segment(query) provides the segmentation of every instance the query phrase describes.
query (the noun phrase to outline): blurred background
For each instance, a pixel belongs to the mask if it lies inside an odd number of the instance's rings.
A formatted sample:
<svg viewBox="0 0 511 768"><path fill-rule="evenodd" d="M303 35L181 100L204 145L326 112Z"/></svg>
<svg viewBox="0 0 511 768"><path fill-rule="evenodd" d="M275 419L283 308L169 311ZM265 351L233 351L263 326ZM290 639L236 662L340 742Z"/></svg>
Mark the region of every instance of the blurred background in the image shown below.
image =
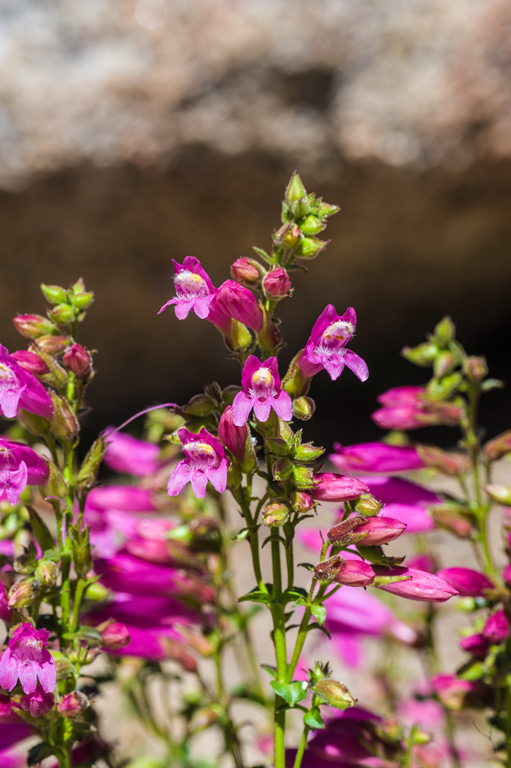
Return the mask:
<svg viewBox="0 0 511 768"><path fill-rule="evenodd" d="M354 305L360 322L352 348L367 360L372 376L363 387L348 370L335 385L324 372L316 378L311 393L318 403L318 418L307 434L326 445L377 438L380 432L369 419L377 395L387 387L427 381L427 372L412 367L398 356L403 345L416 345L443 315L449 312L468 351L487 356L493 376L506 379L511 371L508 340L511 330L511 6L508 0L365 0L320 0L95 0L91 3L62 0L3 0L0 6L0 339L11 351L25 346L10 322L16 312L45 312L39 282L68 285L80 276L97 295L80 339L97 352L98 375L89 393L91 432L122 420L141 408L165 401L185 401L211 379L225 385L239 380L237 365L228 360L219 333L193 316L179 323L171 309L158 317L159 307L173 295L171 258L198 257L217 285L229 277L229 265L256 245L267 249L280 219L280 201L292 170L298 169L308 190L343 208L326 230L331 243L305 274L294 273L295 296L281 304L286 364L306 340L318 313L331 301L340 313ZM505 390L492 394L488 425L492 435L509 426L509 396Z"/></svg>

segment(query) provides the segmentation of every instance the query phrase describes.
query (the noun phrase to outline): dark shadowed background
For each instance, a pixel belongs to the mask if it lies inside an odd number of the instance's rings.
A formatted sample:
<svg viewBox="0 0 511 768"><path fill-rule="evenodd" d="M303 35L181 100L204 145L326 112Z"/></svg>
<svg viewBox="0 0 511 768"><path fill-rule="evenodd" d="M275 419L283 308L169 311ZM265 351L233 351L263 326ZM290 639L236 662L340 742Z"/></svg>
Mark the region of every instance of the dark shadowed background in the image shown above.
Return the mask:
<svg viewBox="0 0 511 768"><path fill-rule="evenodd" d="M470 352L486 355L494 377L509 378L511 258L511 5L500 0L402 3L389 0L359 4L341 0L319 2L315 12L302 0L245 1L105 0L92 4L25 2L0 7L0 299L1 342L12 351L25 346L10 324L15 312L45 312L39 282L68 284L81 276L97 298L83 327L82 341L95 350L98 375L89 391L91 432L158 402L185 401L209 380L237 384L240 375L213 326L194 317L180 323L171 309L158 317L158 308L173 295L171 259L198 256L216 286L229 277L229 264L256 245L267 249L280 217L280 200L292 170L298 169L308 190L343 208L326 229L330 244L305 274L293 273L295 297L282 303L285 364L305 341L317 316L331 302L341 314L348 305L356 307L359 328L351 347L367 360L371 374L364 386L348 371L334 384L324 372L316 377L311 394L318 403L317 420L305 429L322 444L377 438L379 431L369 419L377 395L387 387L424 381L426 372L403 361L398 353L405 344L417 344L447 312L455 320L461 340ZM509 426L509 394L504 390L490 395L489 434Z"/></svg>

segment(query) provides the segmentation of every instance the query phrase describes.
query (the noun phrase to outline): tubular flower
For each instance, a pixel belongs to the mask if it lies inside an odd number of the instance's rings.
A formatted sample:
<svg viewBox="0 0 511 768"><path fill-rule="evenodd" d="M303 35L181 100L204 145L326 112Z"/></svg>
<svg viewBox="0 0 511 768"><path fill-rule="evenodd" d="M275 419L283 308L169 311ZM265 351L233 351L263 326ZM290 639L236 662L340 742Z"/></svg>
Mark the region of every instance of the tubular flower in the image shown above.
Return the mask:
<svg viewBox="0 0 511 768"><path fill-rule="evenodd" d="M361 381L367 380L369 374L367 364L357 354L345 348L354 334L356 326L356 314L353 308L349 308L342 316L338 315L333 305L328 305L318 318L312 330L311 336L300 358L298 364L304 377L309 378L324 368L329 374L332 380L336 380L342 372L345 366L351 369Z"/></svg>
<svg viewBox="0 0 511 768"><path fill-rule="evenodd" d="M494 589L494 584L483 574L475 570L461 567L453 567L440 570L436 575L449 583L462 597L484 597L487 589Z"/></svg>
<svg viewBox="0 0 511 768"><path fill-rule="evenodd" d="M374 412L371 417L378 426L384 429L408 430L433 425L456 425L461 415L460 408L455 404L445 401L432 401L428 399L426 388L419 386L404 386L391 389L376 398L383 407Z"/></svg>
<svg viewBox="0 0 511 768"><path fill-rule="evenodd" d="M45 692L39 684L34 692L32 692L21 698L20 703L21 708L35 718L46 714L54 707L54 698L52 693Z"/></svg>
<svg viewBox="0 0 511 768"><path fill-rule="evenodd" d="M292 403L289 394L280 388L281 382L278 374L277 357L271 357L262 364L256 356L250 355L246 361L242 375L242 382L243 390L236 395L234 399L232 409L234 425L239 427L245 425L248 420L250 412L253 407L255 417L261 422L266 422L270 415L271 408L273 408L278 417L285 421L290 421L292 417Z"/></svg>
<svg viewBox="0 0 511 768"><path fill-rule="evenodd" d="M349 476L332 473L320 473L315 476L317 482L312 491L313 498L317 501L338 501L338 502L357 499L361 494L369 492L368 486L360 480Z"/></svg>
<svg viewBox="0 0 511 768"><path fill-rule="evenodd" d="M330 455L329 458L339 470L346 472L355 472L364 473L368 472L389 474L408 471L423 468L424 464L414 447L408 446L393 446L378 442L369 442L345 446L335 442L334 447L335 453Z"/></svg>
<svg viewBox="0 0 511 768"><path fill-rule="evenodd" d="M162 312L170 305L175 305L175 313L178 319L185 319L192 309L201 320L207 318L209 313L209 306L215 295L215 289L209 277L196 257L186 256L182 266L173 260L175 271L174 279L177 296L163 305L158 314Z"/></svg>
<svg viewBox="0 0 511 768"><path fill-rule="evenodd" d="M38 678L44 693L50 693L56 688L56 670L55 663L50 653L47 649L49 633L46 629L37 630L27 622L17 628L9 642L9 646L0 659L0 686L10 691L14 688L19 678L23 691L27 694L32 693L36 690Z"/></svg>
<svg viewBox="0 0 511 768"><path fill-rule="evenodd" d="M403 576L404 580L387 583L381 582L375 585L387 592L412 600L418 601L443 602L458 594L458 590L445 580L432 574L414 569L398 566L389 568L382 566L373 566L377 576L386 577Z"/></svg>
<svg viewBox="0 0 511 768"><path fill-rule="evenodd" d="M104 433L107 438L107 447L104 460L108 467L116 471L143 477L155 473L161 465L158 461L159 448L156 444L135 438L128 434L117 432L110 434L116 428L108 427Z"/></svg>
<svg viewBox="0 0 511 768"><path fill-rule="evenodd" d="M29 447L21 443L0 439L0 498L5 497L13 506L17 503L20 494L28 484L36 485L43 484L47 481L49 473L46 463Z"/></svg>
<svg viewBox="0 0 511 768"><path fill-rule="evenodd" d="M222 444L203 427L199 433L195 434L184 428L180 429L178 433L186 458L179 462L169 480L167 490L169 496L175 496L179 494L187 483L191 481L192 489L196 497L201 498L205 496L208 479L219 494L226 490L228 462Z"/></svg>
<svg viewBox="0 0 511 768"><path fill-rule="evenodd" d="M252 292L247 288L232 280L226 280L219 288L216 292L214 306L219 313L234 319L256 332L261 330L263 323L263 314Z"/></svg>
<svg viewBox="0 0 511 768"><path fill-rule="evenodd" d="M42 384L29 372L21 367L10 355L8 351L4 346L0 345L0 411L7 418L15 418L19 407L30 412L50 419L53 414L53 406L51 398Z"/></svg>

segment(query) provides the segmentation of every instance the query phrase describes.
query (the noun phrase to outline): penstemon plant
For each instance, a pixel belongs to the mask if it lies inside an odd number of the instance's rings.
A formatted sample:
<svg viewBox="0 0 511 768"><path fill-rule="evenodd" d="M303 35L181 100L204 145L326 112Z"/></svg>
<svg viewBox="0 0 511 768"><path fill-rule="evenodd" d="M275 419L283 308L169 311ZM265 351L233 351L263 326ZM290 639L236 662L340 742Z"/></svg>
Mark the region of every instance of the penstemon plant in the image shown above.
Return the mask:
<svg viewBox="0 0 511 768"><path fill-rule="evenodd" d="M363 383L369 375L367 364L350 348L357 322L353 307L340 314L330 303L316 321L305 344L281 377L278 357L283 345L277 307L293 290L289 275L322 252L327 244L318 237L337 208L308 193L295 172L284 195L281 226L273 235L271 251L233 262L230 279L216 289L198 259L189 256L174 268L176 295L159 312L172 305L180 321L191 312L219 329L230 355L241 364L240 378L230 387L211 384L183 406L170 403L143 411L118 428L108 426L86 452L80 442L80 420L87 410L84 398L95 372L92 353L78 342L78 330L94 298L81 279L68 289L43 284L42 291L51 308L46 316L27 314L13 319L30 348L11 353L0 345L0 409L7 422L0 443L1 580L0 615L8 630L0 667L0 765L11 768L23 765L152 768L211 768L220 765L253 766L254 747L238 712L247 703L259 724L259 754L264 754L264 731L271 723L273 768L343 768L354 765L393 768L473 765L482 753L462 745L457 729L466 729L463 711L480 709L478 730L501 734L484 757L511 768L511 510L503 516L504 546L495 554L490 544L489 519L495 504L511 509L511 487L493 481L493 464L511 452L511 431L483 444L477 413L480 395L502 384L488 377L485 359L468 355L456 339L454 324L446 317L422 345L402 352L412 364L432 367L432 378L423 386L400 386L383 394L373 420L389 433L382 441L335 447L329 458L338 473L319 463L325 449L306 441L296 422L311 420L316 407L309 394L312 379L323 371L336 381L347 367ZM95 696L114 682L119 703L158 743L157 756L128 756L106 731ZM365 637L378 638L382 651L374 669L375 692L367 710L332 673L332 656L359 670ZM458 595L456 609L473 616L473 625L461 634L460 646L466 657L456 671L443 672L443 646L452 640L441 631L442 604ZM440 529L471 548L478 569L440 564L429 534ZM410 442L408 431L439 424L460 430L456 451ZM232 549L241 547L250 554L255 585L247 594L238 595ZM272 659L259 657L252 620L263 610L271 620ZM420 657L424 672L421 684L399 686L406 649ZM222 735L217 755L201 757L197 736L211 728ZM144 440L122 431L134 418L145 416ZM317 527L317 506L336 504L329 526ZM383 550L406 533L408 559ZM311 634L328 659L308 662ZM312 551L311 564L295 563L296 543ZM272 560L261 557L267 546Z"/></svg>

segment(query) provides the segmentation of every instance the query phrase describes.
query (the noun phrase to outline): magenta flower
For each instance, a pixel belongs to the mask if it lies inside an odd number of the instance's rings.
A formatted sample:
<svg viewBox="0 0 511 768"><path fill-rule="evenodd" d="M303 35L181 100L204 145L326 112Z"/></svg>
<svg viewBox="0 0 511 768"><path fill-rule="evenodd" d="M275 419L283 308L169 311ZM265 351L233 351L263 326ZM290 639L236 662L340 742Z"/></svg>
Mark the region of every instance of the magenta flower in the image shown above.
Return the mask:
<svg viewBox="0 0 511 768"><path fill-rule="evenodd" d="M205 497L208 480L220 494L226 490L228 462L222 444L203 427L197 435L184 428L180 429L178 433L186 459L179 462L169 480L167 490L169 496L177 496L188 482L191 482L193 492L197 498Z"/></svg>
<svg viewBox="0 0 511 768"><path fill-rule="evenodd" d="M31 373L24 369L10 356L8 350L0 344L0 411L7 418L14 418L19 408L50 419L53 414L53 405L52 400L44 387Z"/></svg>
<svg viewBox="0 0 511 768"><path fill-rule="evenodd" d="M48 466L37 454L34 450L24 444L0 438L0 499L6 497L9 502L14 505L18 502L19 495L27 485L44 485L48 479L49 473Z"/></svg>
<svg viewBox="0 0 511 768"><path fill-rule="evenodd" d="M107 466L116 471L143 477L155 473L160 467L158 460L159 448L156 444L146 441L137 439L128 434L119 432L109 435L116 427L109 427L103 432L107 439L107 448L104 459Z"/></svg>
<svg viewBox="0 0 511 768"><path fill-rule="evenodd" d="M287 272L283 266L269 271L263 280L263 288L268 295L274 297L280 297L288 295L292 286Z"/></svg>
<svg viewBox="0 0 511 768"><path fill-rule="evenodd" d="M52 692L45 692L41 686L37 685L35 691L29 693L20 699L20 706L24 711L29 712L31 716L35 718L46 714L54 707L54 698Z"/></svg>
<svg viewBox="0 0 511 768"><path fill-rule="evenodd" d="M127 485L125 486L116 486L100 486L92 489L87 497L86 510L93 509L100 511L108 511L113 510L131 512L154 512L156 509L151 491L147 489Z"/></svg>
<svg viewBox="0 0 511 768"><path fill-rule="evenodd" d="M501 609L489 617L486 622L482 631L483 637L494 643L499 643L505 640L509 637L509 621L505 611Z"/></svg>
<svg viewBox="0 0 511 768"><path fill-rule="evenodd" d="M494 584L483 574L475 570L461 567L455 567L439 570L437 575L452 586L461 596L478 597L484 597L486 589L494 589Z"/></svg>
<svg viewBox="0 0 511 768"><path fill-rule="evenodd" d="M0 618L5 622L10 622L12 617L12 610L9 606L9 598L7 590L4 584L0 582Z"/></svg>
<svg viewBox="0 0 511 768"><path fill-rule="evenodd" d="M9 646L4 652L0 660L0 686L10 691L14 688L19 678L23 691L27 694L34 692L39 681L44 692L49 693L55 689L56 683L56 670L55 663L50 653L47 649L49 633L46 629L37 630L28 622L16 628L9 642Z"/></svg>
<svg viewBox="0 0 511 768"><path fill-rule="evenodd" d="M417 386L404 386L394 388L380 395L377 399L384 407L379 409L372 414L372 418L378 426L384 429L410 430L431 425L445 424L452 425L458 423L461 413L459 407L451 403L442 401L432 402L428 400L425 387Z"/></svg>
<svg viewBox="0 0 511 768"><path fill-rule="evenodd" d="M400 566L389 568L382 566L373 566L377 576L403 576L408 578L404 580L378 586L380 589L405 598L417 601L444 602L459 593L447 581L432 574L425 572Z"/></svg>
<svg viewBox="0 0 511 768"><path fill-rule="evenodd" d="M261 422L267 422L272 407L278 417L285 421L290 421L292 417L292 403L289 394L281 389L276 357L271 357L262 364L256 356L250 355L246 361L242 375L242 384L243 390L236 395L234 399L232 409L234 425L240 427L245 425L253 407L255 417Z"/></svg>
<svg viewBox="0 0 511 768"><path fill-rule="evenodd" d="M215 289L209 277L196 257L186 256L182 266L173 260L175 271L174 279L177 296L163 305L158 314L162 313L169 305L175 305L175 313L178 319L185 319L192 309L199 318L204 319L208 317L210 304L215 295Z"/></svg>
<svg viewBox="0 0 511 768"><path fill-rule="evenodd" d="M361 560L349 559L343 565L335 578L336 582L346 586L355 587L364 587L370 585L374 581L375 573L372 567L367 563Z"/></svg>
<svg viewBox="0 0 511 768"><path fill-rule="evenodd" d="M354 535L364 534L364 538L359 542L365 546L380 546L388 543L398 538L406 529L406 524L392 518L380 516L376 516L365 519L361 518L358 525L352 529ZM329 530L327 536L329 541L333 543L340 540L345 533L345 523L340 523Z"/></svg>
<svg viewBox="0 0 511 768"><path fill-rule="evenodd" d="M357 499L361 494L369 492L368 486L360 480L346 475L341 475L333 473L318 473L315 477L317 483L312 490L313 498L318 501L327 501L338 502Z"/></svg>
<svg viewBox="0 0 511 768"><path fill-rule="evenodd" d="M24 350L20 350L14 352L10 355L11 359L15 360L18 365L25 370L37 376L41 376L50 372L47 365L40 356L32 352Z"/></svg>
<svg viewBox="0 0 511 768"><path fill-rule="evenodd" d="M232 406L227 406L220 419L218 430L218 436L223 444L232 454L238 461L243 462L245 456L248 433L248 429L245 423L239 427L234 424Z"/></svg>
<svg viewBox="0 0 511 768"><path fill-rule="evenodd" d="M227 280L219 287L215 296L214 306L217 311L227 317L234 319L256 332L261 330L263 323L263 314L252 292L247 288L232 280Z"/></svg>
<svg viewBox="0 0 511 768"><path fill-rule="evenodd" d="M350 308L340 317L332 305L328 305L318 318L312 330L311 336L305 347L298 363L303 376L308 379L324 368L329 374L332 380L336 380L342 372L345 366L351 369L361 381L365 381L369 374L366 363L355 353L345 348L354 334L356 326L356 315L354 309Z"/></svg>
<svg viewBox="0 0 511 768"><path fill-rule="evenodd" d="M344 472L367 473L365 472L390 474L398 472L404 472L423 468L424 464L414 447L391 446L380 442L369 442L345 446L335 442L334 447L335 453L330 455L329 458L337 468Z"/></svg>
<svg viewBox="0 0 511 768"><path fill-rule="evenodd" d="M489 639L478 633L459 639L459 646L468 653L480 658L485 658L488 652L490 645Z"/></svg>
<svg viewBox="0 0 511 768"><path fill-rule="evenodd" d="M440 497L423 487L404 479L380 477L365 477L364 481L368 486L371 492L377 500L385 505L385 514L407 524L406 533L416 533L429 531L435 528L434 522L428 510L428 506L441 502Z"/></svg>

